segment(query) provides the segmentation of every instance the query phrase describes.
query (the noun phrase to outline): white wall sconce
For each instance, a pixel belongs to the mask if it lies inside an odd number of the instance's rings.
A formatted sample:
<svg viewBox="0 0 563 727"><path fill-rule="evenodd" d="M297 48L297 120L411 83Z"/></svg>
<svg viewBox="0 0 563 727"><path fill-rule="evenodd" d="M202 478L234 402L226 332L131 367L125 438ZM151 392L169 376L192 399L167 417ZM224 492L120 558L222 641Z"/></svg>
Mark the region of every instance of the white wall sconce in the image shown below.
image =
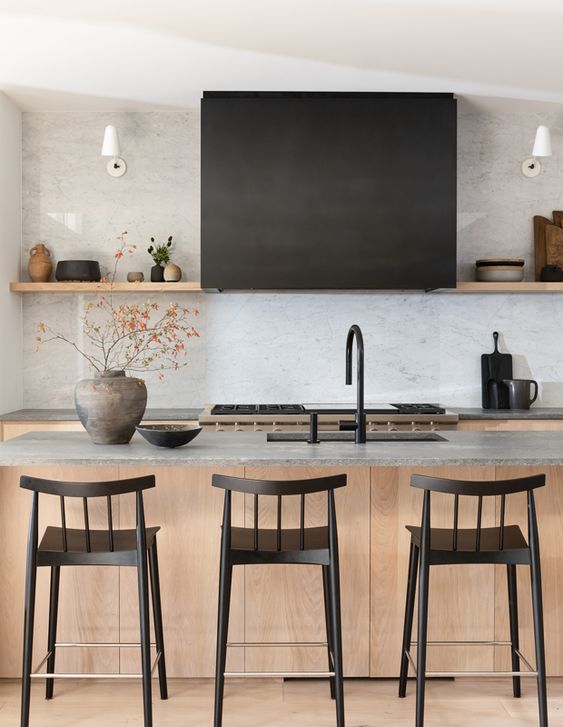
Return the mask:
<svg viewBox="0 0 563 727"><path fill-rule="evenodd" d="M127 169L126 163L120 156L120 147L118 135L116 127L112 125L108 125L105 129L101 155L107 157L111 157L107 164L106 168L109 175L113 177L120 177L124 175Z"/></svg>
<svg viewBox="0 0 563 727"><path fill-rule="evenodd" d="M522 164L521 170L524 175L529 178L537 177L541 171L541 165L537 157L548 157L552 156L552 150L550 129L544 125L539 125L537 129L531 157L525 160Z"/></svg>

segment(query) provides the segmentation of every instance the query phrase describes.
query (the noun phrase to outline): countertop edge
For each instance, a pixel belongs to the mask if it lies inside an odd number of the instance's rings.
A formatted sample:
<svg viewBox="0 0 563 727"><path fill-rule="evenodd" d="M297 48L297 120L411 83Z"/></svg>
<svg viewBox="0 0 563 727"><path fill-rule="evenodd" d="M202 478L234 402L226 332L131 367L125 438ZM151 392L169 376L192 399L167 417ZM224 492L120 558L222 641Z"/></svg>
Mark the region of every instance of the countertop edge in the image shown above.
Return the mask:
<svg viewBox="0 0 563 727"><path fill-rule="evenodd" d="M15 422L22 423L34 421L48 422L79 421L78 416L75 410L66 408L60 409L45 409L25 408L1 414L0 415L0 422ZM204 411L204 407L167 408L165 407L148 407L142 421L151 421L170 420L168 421L198 420L200 415Z"/></svg>
<svg viewBox="0 0 563 727"><path fill-rule="evenodd" d="M458 416L459 421L484 420L563 420L563 407L541 407L537 406L526 410L502 410L484 409L476 407L447 407L447 412ZM76 411L70 408L52 409L23 408L18 410L0 414L0 422L21 422L40 421L45 422L78 421ZM198 420L205 411L205 407L148 407L144 417L144 421L168 420L172 421L183 420Z"/></svg>

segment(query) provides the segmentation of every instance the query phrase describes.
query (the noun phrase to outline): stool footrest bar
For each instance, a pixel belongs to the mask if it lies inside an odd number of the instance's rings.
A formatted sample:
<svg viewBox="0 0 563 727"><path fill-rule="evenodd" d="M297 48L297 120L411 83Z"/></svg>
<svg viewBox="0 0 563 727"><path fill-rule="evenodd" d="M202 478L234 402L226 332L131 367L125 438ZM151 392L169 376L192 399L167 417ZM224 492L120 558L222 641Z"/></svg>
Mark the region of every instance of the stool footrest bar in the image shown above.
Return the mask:
<svg viewBox="0 0 563 727"><path fill-rule="evenodd" d="M242 647L257 648L264 647L268 648L281 647L310 648L308 647L320 647L327 648L328 646L327 642L228 642L227 647Z"/></svg>
<svg viewBox="0 0 563 727"><path fill-rule="evenodd" d="M250 678L327 678L334 677L335 673L331 670L326 672L225 672L224 675L227 678L235 677Z"/></svg>
<svg viewBox="0 0 563 727"><path fill-rule="evenodd" d="M101 643L93 642L61 642L59 643L55 643L55 648L140 648L141 644L138 642L105 642ZM151 642L149 646L155 647L157 643Z"/></svg>
<svg viewBox="0 0 563 727"><path fill-rule="evenodd" d="M437 645L442 646L456 645L471 646L471 645L478 646L510 646L512 645L510 641L491 640L485 640L481 641L475 640L438 640L430 641L425 642L427 646L433 646ZM417 646L418 641L411 641L411 646Z"/></svg>
<svg viewBox="0 0 563 727"><path fill-rule="evenodd" d="M39 679L53 678L60 679L142 679L143 673L75 673L39 672L40 668L50 656L50 651L34 672L30 674L30 678ZM153 674L162 656L162 652L158 652L154 661L151 667L151 675Z"/></svg>
<svg viewBox="0 0 563 727"><path fill-rule="evenodd" d="M437 672L425 671L425 678L453 678L476 677L537 677L538 673L522 655L518 650L515 650L517 654L524 663L528 667L529 671L497 671L493 670L475 671L459 671ZM417 675L417 669L416 664L410 652L408 649L405 653L414 672L415 676Z"/></svg>

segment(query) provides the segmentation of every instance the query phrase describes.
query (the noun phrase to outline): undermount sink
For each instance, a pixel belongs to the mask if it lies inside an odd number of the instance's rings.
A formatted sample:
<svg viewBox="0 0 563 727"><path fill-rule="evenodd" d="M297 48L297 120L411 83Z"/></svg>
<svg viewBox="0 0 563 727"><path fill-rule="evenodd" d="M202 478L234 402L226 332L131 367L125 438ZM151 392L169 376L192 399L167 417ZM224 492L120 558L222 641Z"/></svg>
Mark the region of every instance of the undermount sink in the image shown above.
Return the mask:
<svg viewBox="0 0 563 727"><path fill-rule="evenodd" d="M444 442L448 441L446 438L434 432L368 432L366 436L366 443L375 442L385 443L390 442ZM297 432L273 432L267 433L267 442L298 442L307 443L309 439L309 433L305 431ZM355 437L354 432L340 431L322 431L318 433L318 442L350 442L354 443Z"/></svg>

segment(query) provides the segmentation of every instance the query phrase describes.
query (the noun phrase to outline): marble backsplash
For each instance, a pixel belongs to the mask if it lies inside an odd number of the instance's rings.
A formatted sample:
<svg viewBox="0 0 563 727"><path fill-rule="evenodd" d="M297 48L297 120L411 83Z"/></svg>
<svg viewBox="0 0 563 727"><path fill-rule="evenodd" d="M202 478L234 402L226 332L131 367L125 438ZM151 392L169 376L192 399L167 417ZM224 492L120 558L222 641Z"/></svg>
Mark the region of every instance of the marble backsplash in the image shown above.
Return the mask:
<svg viewBox="0 0 563 727"><path fill-rule="evenodd" d="M190 342L190 365L160 381L155 375L147 375L150 406L188 406L223 401L341 401L354 399L355 391L344 385L344 346L347 329L354 322L362 325L366 343L366 399L373 401L437 401L454 406L480 404L480 353L492 350L492 330L500 330L505 347L515 355L515 376L536 378L541 384L541 403L563 406L563 306L558 295L478 295L402 293L247 293L177 295L180 304L201 309L197 325L202 338ZM146 250L151 235L175 238L174 260L185 270L187 280L199 279L199 114L195 111L176 113L25 113L23 128L23 268L31 245L43 240L52 250L56 259L94 257L107 268L112 264L116 234L126 229L138 249L124 264L122 271L142 269L147 277L151 262ZM525 257L533 266L532 215L548 213L563 206L563 168L554 157L544 162L544 173L534 181L523 178L518 167L529 153L537 123L548 123L557 134L558 115L478 113L461 108L459 121L458 258L460 279L471 279L475 258L502 254ZM87 296L24 295L24 405L30 407L72 406L74 382L89 372L71 348L55 342L35 353L35 326L40 319L80 338L79 317ZM104 125L117 125L128 170L123 178L114 180L105 173L105 161L99 155Z"/></svg>

